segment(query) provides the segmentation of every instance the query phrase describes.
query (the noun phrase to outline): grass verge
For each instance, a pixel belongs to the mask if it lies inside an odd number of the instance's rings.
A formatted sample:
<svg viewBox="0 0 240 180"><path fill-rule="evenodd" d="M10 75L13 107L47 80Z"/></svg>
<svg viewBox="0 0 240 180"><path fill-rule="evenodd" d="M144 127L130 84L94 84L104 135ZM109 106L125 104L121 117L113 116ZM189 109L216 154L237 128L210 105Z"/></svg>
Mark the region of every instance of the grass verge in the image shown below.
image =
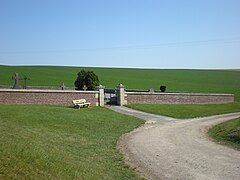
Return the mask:
<svg viewBox="0 0 240 180"><path fill-rule="evenodd" d="M54 106L26 105L0 105L0 178L7 179L137 179L138 177L133 170L132 170L124 163L122 155L116 149L116 145L118 140L121 135L141 125L143 121L133 117L122 115L107 109L98 107L87 108L79 110L71 108Z"/></svg>
<svg viewBox="0 0 240 180"><path fill-rule="evenodd" d="M181 119L186 118L203 117L212 115L225 114L225 113L240 112L240 103L238 102L233 102L235 103L221 104L133 104L127 105L127 107L146 112L156 114L172 117Z"/></svg>
<svg viewBox="0 0 240 180"><path fill-rule="evenodd" d="M213 138L216 141L222 144L224 144L232 147L236 149L240 150L240 118L237 119L228 121L217 125L212 127L208 132L209 136Z"/></svg>

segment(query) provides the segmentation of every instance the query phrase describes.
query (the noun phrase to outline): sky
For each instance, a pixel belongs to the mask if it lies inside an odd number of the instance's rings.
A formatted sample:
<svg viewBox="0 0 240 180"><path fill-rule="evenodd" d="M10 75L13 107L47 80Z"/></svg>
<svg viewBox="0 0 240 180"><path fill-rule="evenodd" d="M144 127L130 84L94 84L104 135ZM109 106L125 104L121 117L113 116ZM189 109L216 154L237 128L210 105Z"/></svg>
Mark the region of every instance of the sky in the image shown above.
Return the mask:
<svg viewBox="0 0 240 180"><path fill-rule="evenodd" d="M229 68L240 69L240 0L33 0L0 0L0 65L49 65L72 66L111 67L169 68L209 68L213 69L218 68Z"/></svg>

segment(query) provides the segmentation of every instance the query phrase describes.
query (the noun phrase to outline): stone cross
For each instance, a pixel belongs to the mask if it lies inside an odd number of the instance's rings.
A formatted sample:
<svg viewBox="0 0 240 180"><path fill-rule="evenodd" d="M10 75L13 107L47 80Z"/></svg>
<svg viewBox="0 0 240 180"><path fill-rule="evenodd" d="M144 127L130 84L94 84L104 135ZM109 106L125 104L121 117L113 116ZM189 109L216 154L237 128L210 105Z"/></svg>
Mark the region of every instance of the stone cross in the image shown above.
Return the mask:
<svg viewBox="0 0 240 180"><path fill-rule="evenodd" d="M23 79L19 77L21 76L18 75L18 73L14 73L16 74L11 78L14 80L15 80L15 82L13 86L13 89L20 89L19 83L20 82L18 81Z"/></svg>
<svg viewBox="0 0 240 180"><path fill-rule="evenodd" d="M23 77L24 83L24 84L23 88L26 89L27 89L27 80L29 80L31 79L26 76Z"/></svg>
<svg viewBox="0 0 240 180"><path fill-rule="evenodd" d="M60 86L62 90L64 90L66 86L65 87L64 81L61 86Z"/></svg>
<svg viewBox="0 0 240 180"><path fill-rule="evenodd" d="M86 91L88 89L86 85L84 85L83 90Z"/></svg>

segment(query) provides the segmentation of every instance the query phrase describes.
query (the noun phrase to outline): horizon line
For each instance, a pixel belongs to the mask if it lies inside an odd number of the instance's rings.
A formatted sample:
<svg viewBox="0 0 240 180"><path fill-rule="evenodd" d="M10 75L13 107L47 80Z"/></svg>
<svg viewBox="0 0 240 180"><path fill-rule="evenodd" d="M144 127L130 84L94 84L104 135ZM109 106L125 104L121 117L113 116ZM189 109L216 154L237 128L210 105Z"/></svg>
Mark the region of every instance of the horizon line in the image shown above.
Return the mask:
<svg viewBox="0 0 240 180"><path fill-rule="evenodd" d="M0 64L0 66L52 66L67 67L71 67L88 68L111 68L132 69L160 69L158 70L165 69L184 69L205 70L240 70L240 66L239 68L225 67L226 68L220 67L211 68L209 67L137 67L127 66L129 67L123 66L97 66L77 65L68 65L50 64Z"/></svg>

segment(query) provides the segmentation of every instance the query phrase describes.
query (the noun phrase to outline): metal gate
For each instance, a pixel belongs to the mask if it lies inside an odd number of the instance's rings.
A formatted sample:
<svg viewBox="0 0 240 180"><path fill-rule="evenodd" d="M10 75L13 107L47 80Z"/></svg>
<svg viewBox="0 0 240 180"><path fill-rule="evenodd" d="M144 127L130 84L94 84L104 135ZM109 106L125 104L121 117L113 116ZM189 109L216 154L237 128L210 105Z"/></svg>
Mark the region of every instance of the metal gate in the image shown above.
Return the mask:
<svg viewBox="0 0 240 180"><path fill-rule="evenodd" d="M116 105L117 104L117 100L116 91L115 89L104 89L104 103L108 105Z"/></svg>

